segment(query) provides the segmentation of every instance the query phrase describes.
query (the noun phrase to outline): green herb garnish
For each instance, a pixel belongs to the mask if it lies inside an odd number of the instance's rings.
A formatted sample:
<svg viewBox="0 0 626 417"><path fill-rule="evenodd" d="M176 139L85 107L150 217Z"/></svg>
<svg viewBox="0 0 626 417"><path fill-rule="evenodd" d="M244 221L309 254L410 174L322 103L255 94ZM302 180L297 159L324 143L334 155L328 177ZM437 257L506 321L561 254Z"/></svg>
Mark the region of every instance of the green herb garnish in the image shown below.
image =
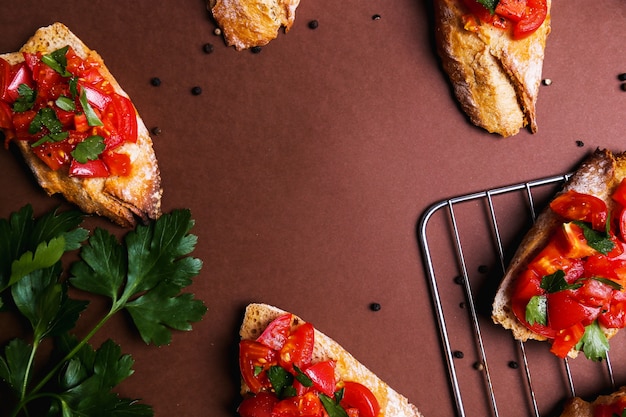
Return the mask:
<svg viewBox="0 0 626 417"><path fill-rule="evenodd" d="M579 221L572 222L577 225L582 229L583 233L588 245L604 255L607 255L610 251L614 249L615 243L611 240L608 232L601 233L593 229L586 223ZM608 222L607 223L607 229L608 227Z"/></svg>
<svg viewBox="0 0 626 417"><path fill-rule="evenodd" d="M526 307L525 318L527 322L531 325L537 324L546 325L547 323L547 300L546 296L538 295L531 298Z"/></svg>
<svg viewBox="0 0 626 417"><path fill-rule="evenodd" d="M477 0L477 2L484 6L487 10L489 10L492 15L495 13L495 9L499 2L499 0Z"/></svg>
<svg viewBox="0 0 626 417"><path fill-rule="evenodd" d="M606 358L607 353L609 349L609 343L604 333L597 322L596 320L593 323L585 327L585 331L583 336L574 349L580 351L582 350L587 358L594 361L598 361Z"/></svg>
<svg viewBox="0 0 626 417"><path fill-rule="evenodd" d="M78 143L75 148L71 153L72 157L78 162L83 164L88 162L90 160L96 160L101 154L105 148L104 138L98 135L94 135L86 138L81 142Z"/></svg>
<svg viewBox="0 0 626 417"><path fill-rule="evenodd" d="M565 274L563 270L558 270L552 274L544 276L539 286L543 289L548 293L554 293L560 291L580 288L583 284L581 282L577 282L572 284L567 283L565 279Z"/></svg>
<svg viewBox="0 0 626 417"><path fill-rule="evenodd" d="M334 399L320 392L319 398L324 408L330 417L348 417L348 414L340 404L342 393L338 396L337 392Z"/></svg>
<svg viewBox="0 0 626 417"><path fill-rule="evenodd" d="M23 112L31 109L34 105L37 94L35 90L31 88L26 84L20 84L18 87L18 92L19 96L13 105L13 110L16 112Z"/></svg>
<svg viewBox="0 0 626 417"><path fill-rule="evenodd" d="M55 102L56 105L61 109L70 112L72 112L76 110L74 102L71 98L64 96L59 96Z"/></svg>
<svg viewBox="0 0 626 417"><path fill-rule="evenodd" d="M296 394L295 388L293 386L294 379L293 375L286 370L280 366L275 365L271 367L267 370L267 375L270 382L278 398L285 398L293 396Z"/></svg>
<svg viewBox="0 0 626 417"><path fill-rule="evenodd" d="M201 261L190 256L198 239L189 232L194 223L188 210L173 211L148 225L142 225L127 234L121 242L103 229L95 229L90 238L86 230L79 227L84 216L75 211L49 213L35 220L31 206L26 206L6 220L0 218L0 295L4 309L24 317L31 335L15 337L0 350L0 382L12 396L3 397L2 406L11 417L37 415L42 408L47 416L107 415L117 417L154 415L151 407L119 396L113 388L133 373L131 356L122 354L121 347L108 339L95 350L88 343L112 316L123 311L127 312L144 343L162 345L170 343L172 330L191 330L191 323L200 320L207 310L204 304L189 293L183 292L202 267ZM70 298L69 286L109 299L109 311L94 320L93 326L81 340L71 333L89 302ZM79 257L69 268L69 278L65 279L63 255L80 248ZM27 328L17 332L21 336Z"/></svg>
<svg viewBox="0 0 626 417"><path fill-rule="evenodd" d="M70 46L66 46L50 53L42 56L41 61L60 74L64 77L70 77L73 75L66 69L67 61L66 54Z"/></svg>
<svg viewBox="0 0 626 417"><path fill-rule="evenodd" d="M89 126L102 126L103 124L89 103L86 95L85 90L82 90L79 100L86 116L87 120Z"/></svg>
<svg viewBox="0 0 626 417"><path fill-rule="evenodd" d="M69 136L69 133L62 131L63 127L52 108L47 107L39 110L29 125L29 133L34 135L42 131L45 128L49 132L32 144L31 147L36 147L47 142L59 142L65 139Z"/></svg>

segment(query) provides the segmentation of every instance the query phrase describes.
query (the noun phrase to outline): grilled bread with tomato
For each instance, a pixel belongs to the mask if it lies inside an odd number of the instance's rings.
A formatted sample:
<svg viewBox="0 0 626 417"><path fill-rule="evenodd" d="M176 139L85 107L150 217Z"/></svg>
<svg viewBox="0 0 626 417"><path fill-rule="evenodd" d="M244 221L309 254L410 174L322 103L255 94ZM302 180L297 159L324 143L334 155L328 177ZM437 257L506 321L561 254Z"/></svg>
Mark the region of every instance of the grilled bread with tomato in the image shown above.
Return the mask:
<svg viewBox="0 0 626 417"><path fill-rule="evenodd" d="M238 51L254 47L264 46L277 37L280 28L284 26L285 34L290 30L295 20L295 12L301 0L208 0L208 7L218 25L222 30L227 46L234 46Z"/></svg>
<svg viewBox="0 0 626 417"><path fill-rule="evenodd" d="M472 123L490 132L506 137L513 136L527 125L532 133L537 132L536 104L541 80L545 46L550 29L550 14L551 0L500 0L495 2L483 0L435 0L435 24L437 48L443 68L450 80L455 96ZM496 4L491 11L484 4L490 5Z"/></svg>
<svg viewBox="0 0 626 417"><path fill-rule="evenodd" d="M582 398L576 397L568 401L565 406L563 412L559 417L575 417L622 416L626 408L626 387L622 387L617 391L611 394L597 397L594 401L590 402L583 400Z"/></svg>
<svg viewBox="0 0 626 417"><path fill-rule="evenodd" d="M160 174L151 138L143 122L129 98L109 71L98 53L90 49L62 23L56 23L39 29L18 52L0 55L0 126L8 143L15 143L40 184L49 195L59 193L87 213L105 216L121 226L132 227L140 220L145 221L160 217L162 192Z"/></svg>
<svg viewBox="0 0 626 417"><path fill-rule="evenodd" d="M608 340L626 325L626 180L626 153L614 154L607 150L597 150L580 165L546 208L542 211L514 254L495 297L491 315L495 322L512 331L515 338L524 341L529 339L550 341L552 352L560 357L576 357L581 350L589 359L598 360L605 358L609 347Z"/></svg>
<svg viewBox="0 0 626 417"><path fill-rule="evenodd" d="M336 342L296 316L280 309L266 304L249 304L246 309L240 332L240 368L242 376L242 394L244 398L238 410L241 417L271 416L273 412L292 410L296 415L352 415L357 409L360 417L421 417L420 411L403 396L392 389ZM327 410L340 407L339 413Z"/></svg>

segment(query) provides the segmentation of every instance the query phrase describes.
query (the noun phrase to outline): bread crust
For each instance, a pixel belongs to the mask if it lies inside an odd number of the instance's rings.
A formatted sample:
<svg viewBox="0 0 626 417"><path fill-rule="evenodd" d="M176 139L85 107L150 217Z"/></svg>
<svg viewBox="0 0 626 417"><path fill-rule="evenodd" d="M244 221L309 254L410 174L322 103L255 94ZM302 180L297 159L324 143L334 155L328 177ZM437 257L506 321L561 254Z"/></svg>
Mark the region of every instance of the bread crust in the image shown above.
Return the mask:
<svg viewBox="0 0 626 417"><path fill-rule="evenodd" d="M135 109L138 131L137 143L126 143L116 150L130 155L132 171L128 176L111 176L107 178L85 178L69 177L67 169L52 170L32 152L29 142L18 140L14 141L40 185L50 195L59 193L86 213L104 216L123 227L134 227L139 219L144 222L161 216L161 199L162 193L160 173L151 138L148 130ZM99 62L101 73L112 85L118 94L129 97L110 72L97 52L89 48L63 24L58 22L49 26L38 29L18 52L4 54L0 56L12 64L23 61L22 52L41 52L45 54L66 46L70 45L81 58L89 57Z"/></svg>
<svg viewBox="0 0 626 417"><path fill-rule="evenodd" d="M609 405L622 398L626 397L626 387L622 387L617 391L608 395L603 395L598 397L592 402L588 402L579 397L575 397L569 400L565 405L563 412L560 417L594 417L594 407L598 405Z"/></svg>
<svg viewBox="0 0 626 417"><path fill-rule="evenodd" d="M515 338L522 341L531 339L540 341L547 340L544 336L534 333L519 322L511 309L511 299L517 277L521 274L536 255L547 243L550 237L561 223L558 216L547 206L538 216L535 223L522 240L511 261L495 296L492 308L492 318L495 323L511 330ZM611 196L615 188L626 175L626 153L615 155L610 151L597 149L579 167L564 185L557 195L571 190L596 196L605 202L610 211L614 205ZM617 329L603 329L608 339L617 333ZM569 352L569 357L576 357L579 352L574 349Z"/></svg>
<svg viewBox="0 0 626 417"><path fill-rule="evenodd" d="M313 357L313 362L317 362L331 359L336 361L335 373L338 378L358 382L368 387L375 395L382 410L378 417L422 417L416 406L410 403L407 398L398 393L357 360L335 341L315 328L315 339ZM265 304L254 303L247 306L240 330L240 336L242 340L255 340L273 319L287 312L276 307ZM293 323L305 323L302 319L294 315ZM242 381L242 395L249 391Z"/></svg>
<svg viewBox="0 0 626 417"><path fill-rule="evenodd" d="M435 23L437 48L444 71L448 74L455 96L472 123L492 133L507 137L517 134L521 128L528 126L532 134L538 130L536 115L536 105L541 79L546 41L551 29L551 0L547 1L548 11L545 21L532 35L520 40L514 40L509 32L484 23L472 30L465 29L462 17L469 12L459 0L435 0Z"/></svg>
<svg viewBox="0 0 626 417"><path fill-rule="evenodd" d="M208 7L217 23L222 30L228 46L233 46L238 50L259 46L264 46L277 37L280 28L285 27L285 34L290 30L295 20L295 12L301 0L209 0Z"/></svg>

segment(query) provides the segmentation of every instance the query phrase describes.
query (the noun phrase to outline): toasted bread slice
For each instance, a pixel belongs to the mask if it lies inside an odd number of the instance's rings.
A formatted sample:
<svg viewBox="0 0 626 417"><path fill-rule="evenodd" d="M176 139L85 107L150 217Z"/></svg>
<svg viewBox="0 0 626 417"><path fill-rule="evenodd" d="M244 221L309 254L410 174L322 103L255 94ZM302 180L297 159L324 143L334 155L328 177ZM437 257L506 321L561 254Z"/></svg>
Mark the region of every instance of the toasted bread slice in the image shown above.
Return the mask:
<svg viewBox="0 0 626 417"><path fill-rule="evenodd" d="M550 18L551 0L547 1L548 13L541 27L525 39L513 40L509 32L495 27L489 23L466 29L463 17L469 13L460 0L435 0L436 44L443 68L447 73L458 101L472 123L489 131L507 137L517 134L521 128L529 126L531 133L537 132L536 105L541 79L546 41L551 29Z"/></svg>
<svg viewBox="0 0 626 417"><path fill-rule="evenodd" d="M548 207L540 213L535 223L525 236L516 251L506 271L495 297L492 309L492 318L494 322L512 331L515 338L522 341L530 339L543 341L547 338L533 332L520 323L516 318L511 308L511 299L517 277L525 270L529 263L546 244L555 230L561 223L557 215ZM597 150L586 159L564 185L560 193L570 190L595 196L606 202L610 213L615 204L611 198L613 192L622 179L626 178L626 153L615 155L607 150ZM603 329L608 339L617 333L617 329ZM576 357L579 352L574 349L569 352L569 357Z"/></svg>
<svg viewBox="0 0 626 417"><path fill-rule="evenodd" d="M626 387L622 387L617 391L611 394L597 397L593 402L588 402L578 397L573 398L567 402L560 417L594 417L594 410L599 406L604 406L616 404L618 402L624 406L626 406L626 402L623 402L626 397ZM624 409L623 407L618 414L613 414L616 415L621 416Z"/></svg>
<svg viewBox="0 0 626 417"><path fill-rule="evenodd" d="M290 30L295 20L295 12L301 0L209 0L208 7L217 23L222 30L227 46L234 46L238 51L253 47L266 45L278 36L279 29L284 26L285 34Z"/></svg>
<svg viewBox="0 0 626 417"><path fill-rule="evenodd" d="M371 371L358 361L340 345L332 339L316 329L313 357L313 363L326 360L336 360L335 374L342 380L358 382L368 387L375 395L381 408L380 417L420 417L421 415L416 406L412 404L403 396L395 391ZM276 318L286 312L276 307L265 304L249 304L246 309L244 318L240 330L240 336L242 340L253 340L259 337L268 324ZM249 391L242 381L242 395ZM303 323L302 319L294 315L294 322Z"/></svg>
<svg viewBox="0 0 626 417"><path fill-rule="evenodd" d="M135 110L138 132L137 143L125 143L117 150L130 156L132 168L131 174L127 176L112 176L105 178L86 178L70 177L65 169L52 170L34 154L29 143L19 140L14 141L43 189L50 195L58 193L87 213L105 216L121 226L132 227L137 223L137 219L145 221L158 218L161 213L161 201L162 191L160 174L151 138L140 116ZM64 25L60 23L55 23L49 26L40 28L36 32L18 52L0 55L12 65L24 60L22 52L34 53L39 52L46 54L69 45L82 58L90 57L99 63L102 75L113 85L116 92L123 96L128 97L107 68L97 52L88 48L83 42Z"/></svg>

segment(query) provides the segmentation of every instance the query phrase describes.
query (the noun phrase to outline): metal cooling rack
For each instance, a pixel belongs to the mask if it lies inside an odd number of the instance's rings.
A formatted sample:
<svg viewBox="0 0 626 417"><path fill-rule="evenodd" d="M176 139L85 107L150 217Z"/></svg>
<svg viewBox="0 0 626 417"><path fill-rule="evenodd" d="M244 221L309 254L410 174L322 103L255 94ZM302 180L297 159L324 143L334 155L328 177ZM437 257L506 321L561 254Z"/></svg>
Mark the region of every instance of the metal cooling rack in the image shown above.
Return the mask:
<svg viewBox="0 0 626 417"><path fill-rule="evenodd" d="M536 417L549 414L540 410L550 409L550 415L556 407L552 404L545 406L537 398L535 387L543 378L541 370L531 369L528 358L537 354L553 358L564 371L558 372L562 390L572 397L577 395L570 365L570 359L560 360L552 355L548 349L528 351L528 342L524 343L514 340L510 333L493 340L493 335L485 336L485 330L496 326L484 312L480 314L477 309L473 279L466 253L473 245L472 252L476 253L476 242L470 237L468 242L462 231L468 220L459 214L468 205L483 212L483 216L471 217L473 222L483 223L489 231L491 248L480 247L478 251L493 251L490 255L494 260L496 272L493 277L499 280L505 271L506 261L503 243L503 232L515 222L498 212L498 202L501 197L515 195L514 199L522 199L527 204L528 224L535 221L538 210L535 196L541 189L545 196L552 195L572 174L558 176L482 191L445 200L431 206L423 215L420 222L418 233L438 324L457 413L459 417L480 415L484 417L486 413L467 408L465 401L469 395L475 401L475 385L483 385L480 389L486 409L490 410L491 415L498 417L511 415L510 390L504 396L494 388L493 377L496 371L491 370L488 355L490 344L507 343L520 360L509 363L509 367L518 367L517 376L526 408ZM459 322L459 309L453 310L444 298L449 295L448 287L456 285L464 292L465 302L461 303L467 321L472 323L474 349L476 353L476 361L473 367L483 375L481 383L473 385L471 391L459 381L460 354L451 340L453 334L449 324ZM437 238L441 239L441 229L449 234L449 254L442 257L431 250L429 235L432 230L435 217L444 218L445 227L437 229ZM615 389L615 381L612 363L608 358L600 364L593 365L607 369L601 370L609 381L606 389ZM444 264L449 271L451 263L455 265L458 276L451 277L450 271L439 272L439 266ZM522 228L507 234L523 232ZM465 361L464 370L468 367Z"/></svg>

